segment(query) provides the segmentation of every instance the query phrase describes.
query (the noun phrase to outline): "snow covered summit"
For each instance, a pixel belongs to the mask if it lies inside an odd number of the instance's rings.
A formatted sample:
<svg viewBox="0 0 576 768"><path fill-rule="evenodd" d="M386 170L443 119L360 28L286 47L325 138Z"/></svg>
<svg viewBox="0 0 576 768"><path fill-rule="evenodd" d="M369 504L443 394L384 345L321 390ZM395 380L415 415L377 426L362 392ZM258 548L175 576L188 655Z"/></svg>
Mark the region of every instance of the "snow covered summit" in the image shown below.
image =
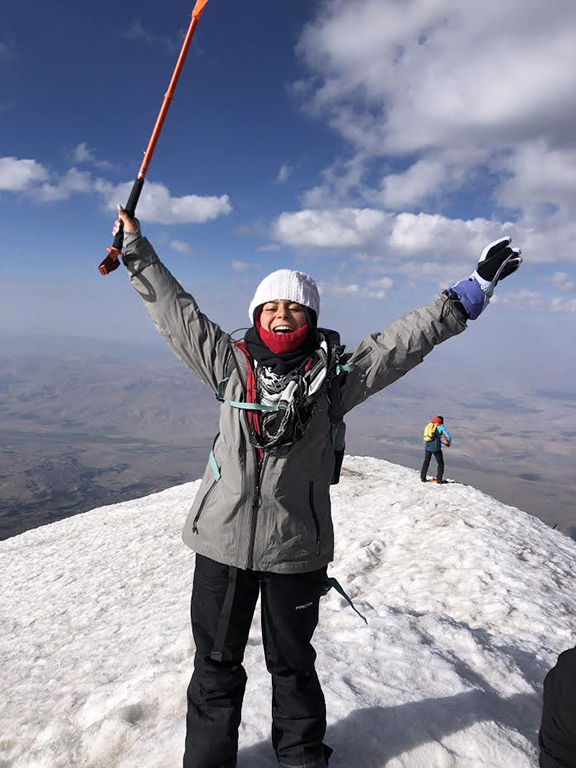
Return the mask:
<svg viewBox="0 0 576 768"><path fill-rule="evenodd" d="M536 765L536 734L540 717L541 681L559 652L574 645L576 543L534 518L466 486L422 484L414 471L373 458L347 457L340 485L332 489L337 555L328 573L339 579L369 622L367 627L334 591L323 599L320 624L315 637L319 672L327 699L329 725L327 741L335 750L330 768L528 768ZM193 557L180 541L180 530L199 481L133 501L105 507L28 532L0 544L4 592L0 608L2 688L0 703L0 767L9 768L175 768L180 765L184 731L185 691L192 666L192 644L187 621ZM259 622L255 620L246 654L248 679L238 768L273 768L275 763L269 740L270 685L263 661Z"/></svg>

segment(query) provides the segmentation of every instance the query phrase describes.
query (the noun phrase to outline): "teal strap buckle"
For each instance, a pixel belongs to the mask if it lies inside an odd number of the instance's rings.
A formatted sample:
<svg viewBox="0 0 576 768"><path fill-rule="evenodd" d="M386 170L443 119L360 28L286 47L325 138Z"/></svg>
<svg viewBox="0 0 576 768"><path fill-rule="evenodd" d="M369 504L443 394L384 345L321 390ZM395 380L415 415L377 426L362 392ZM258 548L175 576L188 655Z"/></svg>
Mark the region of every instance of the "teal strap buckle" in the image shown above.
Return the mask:
<svg viewBox="0 0 576 768"><path fill-rule="evenodd" d="M225 400L224 402L232 407L239 409L248 410L260 411L265 412L274 412L279 410L277 406L268 405L255 403L251 403L235 401Z"/></svg>
<svg viewBox="0 0 576 768"><path fill-rule="evenodd" d="M347 364L337 364L336 369L336 375L340 375L343 373L349 372L353 371L356 367L355 364L349 363L345 363Z"/></svg>

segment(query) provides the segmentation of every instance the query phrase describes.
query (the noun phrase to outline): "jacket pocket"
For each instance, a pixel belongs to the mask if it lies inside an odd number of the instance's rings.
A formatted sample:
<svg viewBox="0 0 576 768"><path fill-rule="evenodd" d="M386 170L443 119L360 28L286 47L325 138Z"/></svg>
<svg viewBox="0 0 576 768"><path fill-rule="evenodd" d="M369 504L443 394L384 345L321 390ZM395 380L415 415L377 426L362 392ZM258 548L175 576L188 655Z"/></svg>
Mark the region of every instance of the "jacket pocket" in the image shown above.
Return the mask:
<svg viewBox="0 0 576 768"><path fill-rule="evenodd" d="M316 509L314 495L314 481L310 479L309 484L309 503L311 514L313 519L316 538L317 550L316 554L319 556L321 549L320 524Z"/></svg>
<svg viewBox="0 0 576 768"><path fill-rule="evenodd" d="M202 500L198 508L198 510L192 524L192 533L198 534L198 528L197 526L202 513L209 498L212 494L218 483L218 480L214 479L212 484L207 491Z"/></svg>

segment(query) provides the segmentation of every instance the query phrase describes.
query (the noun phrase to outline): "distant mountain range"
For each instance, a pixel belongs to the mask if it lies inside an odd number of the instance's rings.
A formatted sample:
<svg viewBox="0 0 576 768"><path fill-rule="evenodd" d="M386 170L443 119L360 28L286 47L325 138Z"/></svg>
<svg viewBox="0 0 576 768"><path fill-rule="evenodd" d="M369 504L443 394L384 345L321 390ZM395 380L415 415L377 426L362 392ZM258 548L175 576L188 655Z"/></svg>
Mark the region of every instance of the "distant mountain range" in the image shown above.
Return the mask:
<svg viewBox="0 0 576 768"><path fill-rule="evenodd" d="M44 356L21 354L2 358L0 373L0 421L3 438L0 448L0 538L6 538L31 528L84 511L98 505L112 503L153 492L201 475L210 443L217 424L218 407L214 397L180 366L169 361L150 362L77 354Z"/></svg>
<svg viewBox="0 0 576 768"><path fill-rule="evenodd" d="M37 526L107 504L158 491L201 476L217 426L219 405L210 391L193 376L163 347L143 347L79 339L15 340L3 340L0 367L0 538L7 538ZM449 381L431 375L426 363L388 389L375 396L348 416L348 453L368 454L418 469L422 459L422 429L432 414L443 413L455 442L446 453L447 475L481 488L505 502L519 506L576 538L576 518L573 501L573 467L567 447L576 437L576 401L571 392L556 390L519 393L502 381L485 391L471 391L466 372L451 372Z"/></svg>

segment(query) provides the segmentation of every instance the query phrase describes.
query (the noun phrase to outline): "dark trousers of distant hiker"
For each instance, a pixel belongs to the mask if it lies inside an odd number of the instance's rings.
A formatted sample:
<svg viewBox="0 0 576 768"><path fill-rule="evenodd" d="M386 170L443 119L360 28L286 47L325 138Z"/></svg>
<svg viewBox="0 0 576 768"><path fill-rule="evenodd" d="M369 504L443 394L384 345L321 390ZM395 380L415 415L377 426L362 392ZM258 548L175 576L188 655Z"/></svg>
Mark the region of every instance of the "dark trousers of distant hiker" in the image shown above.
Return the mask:
<svg viewBox="0 0 576 768"><path fill-rule="evenodd" d="M556 664L547 675L544 681L543 710L541 726L539 734L540 757L539 768L576 768L576 647L561 653Z"/></svg>
<svg viewBox="0 0 576 768"><path fill-rule="evenodd" d="M191 606L192 627L196 650L193 675L188 690L187 732L183 768L235 768L238 748L238 731L247 676L242 663L258 595L261 590L262 637L267 668L272 676L272 741L280 766L317 767L328 764L323 760L332 752L323 743L326 727L325 701L314 666L316 654L310 642L318 621L319 601L326 583L326 568L304 574L279 574L236 569L197 554Z"/></svg>
<svg viewBox="0 0 576 768"><path fill-rule="evenodd" d="M432 451L425 450L425 456L421 471L421 480L425 482L432 455L436 458L437 464L437 474L436 478L438 482L443 482L444 464L443 454L442 450Z"/></svg>

